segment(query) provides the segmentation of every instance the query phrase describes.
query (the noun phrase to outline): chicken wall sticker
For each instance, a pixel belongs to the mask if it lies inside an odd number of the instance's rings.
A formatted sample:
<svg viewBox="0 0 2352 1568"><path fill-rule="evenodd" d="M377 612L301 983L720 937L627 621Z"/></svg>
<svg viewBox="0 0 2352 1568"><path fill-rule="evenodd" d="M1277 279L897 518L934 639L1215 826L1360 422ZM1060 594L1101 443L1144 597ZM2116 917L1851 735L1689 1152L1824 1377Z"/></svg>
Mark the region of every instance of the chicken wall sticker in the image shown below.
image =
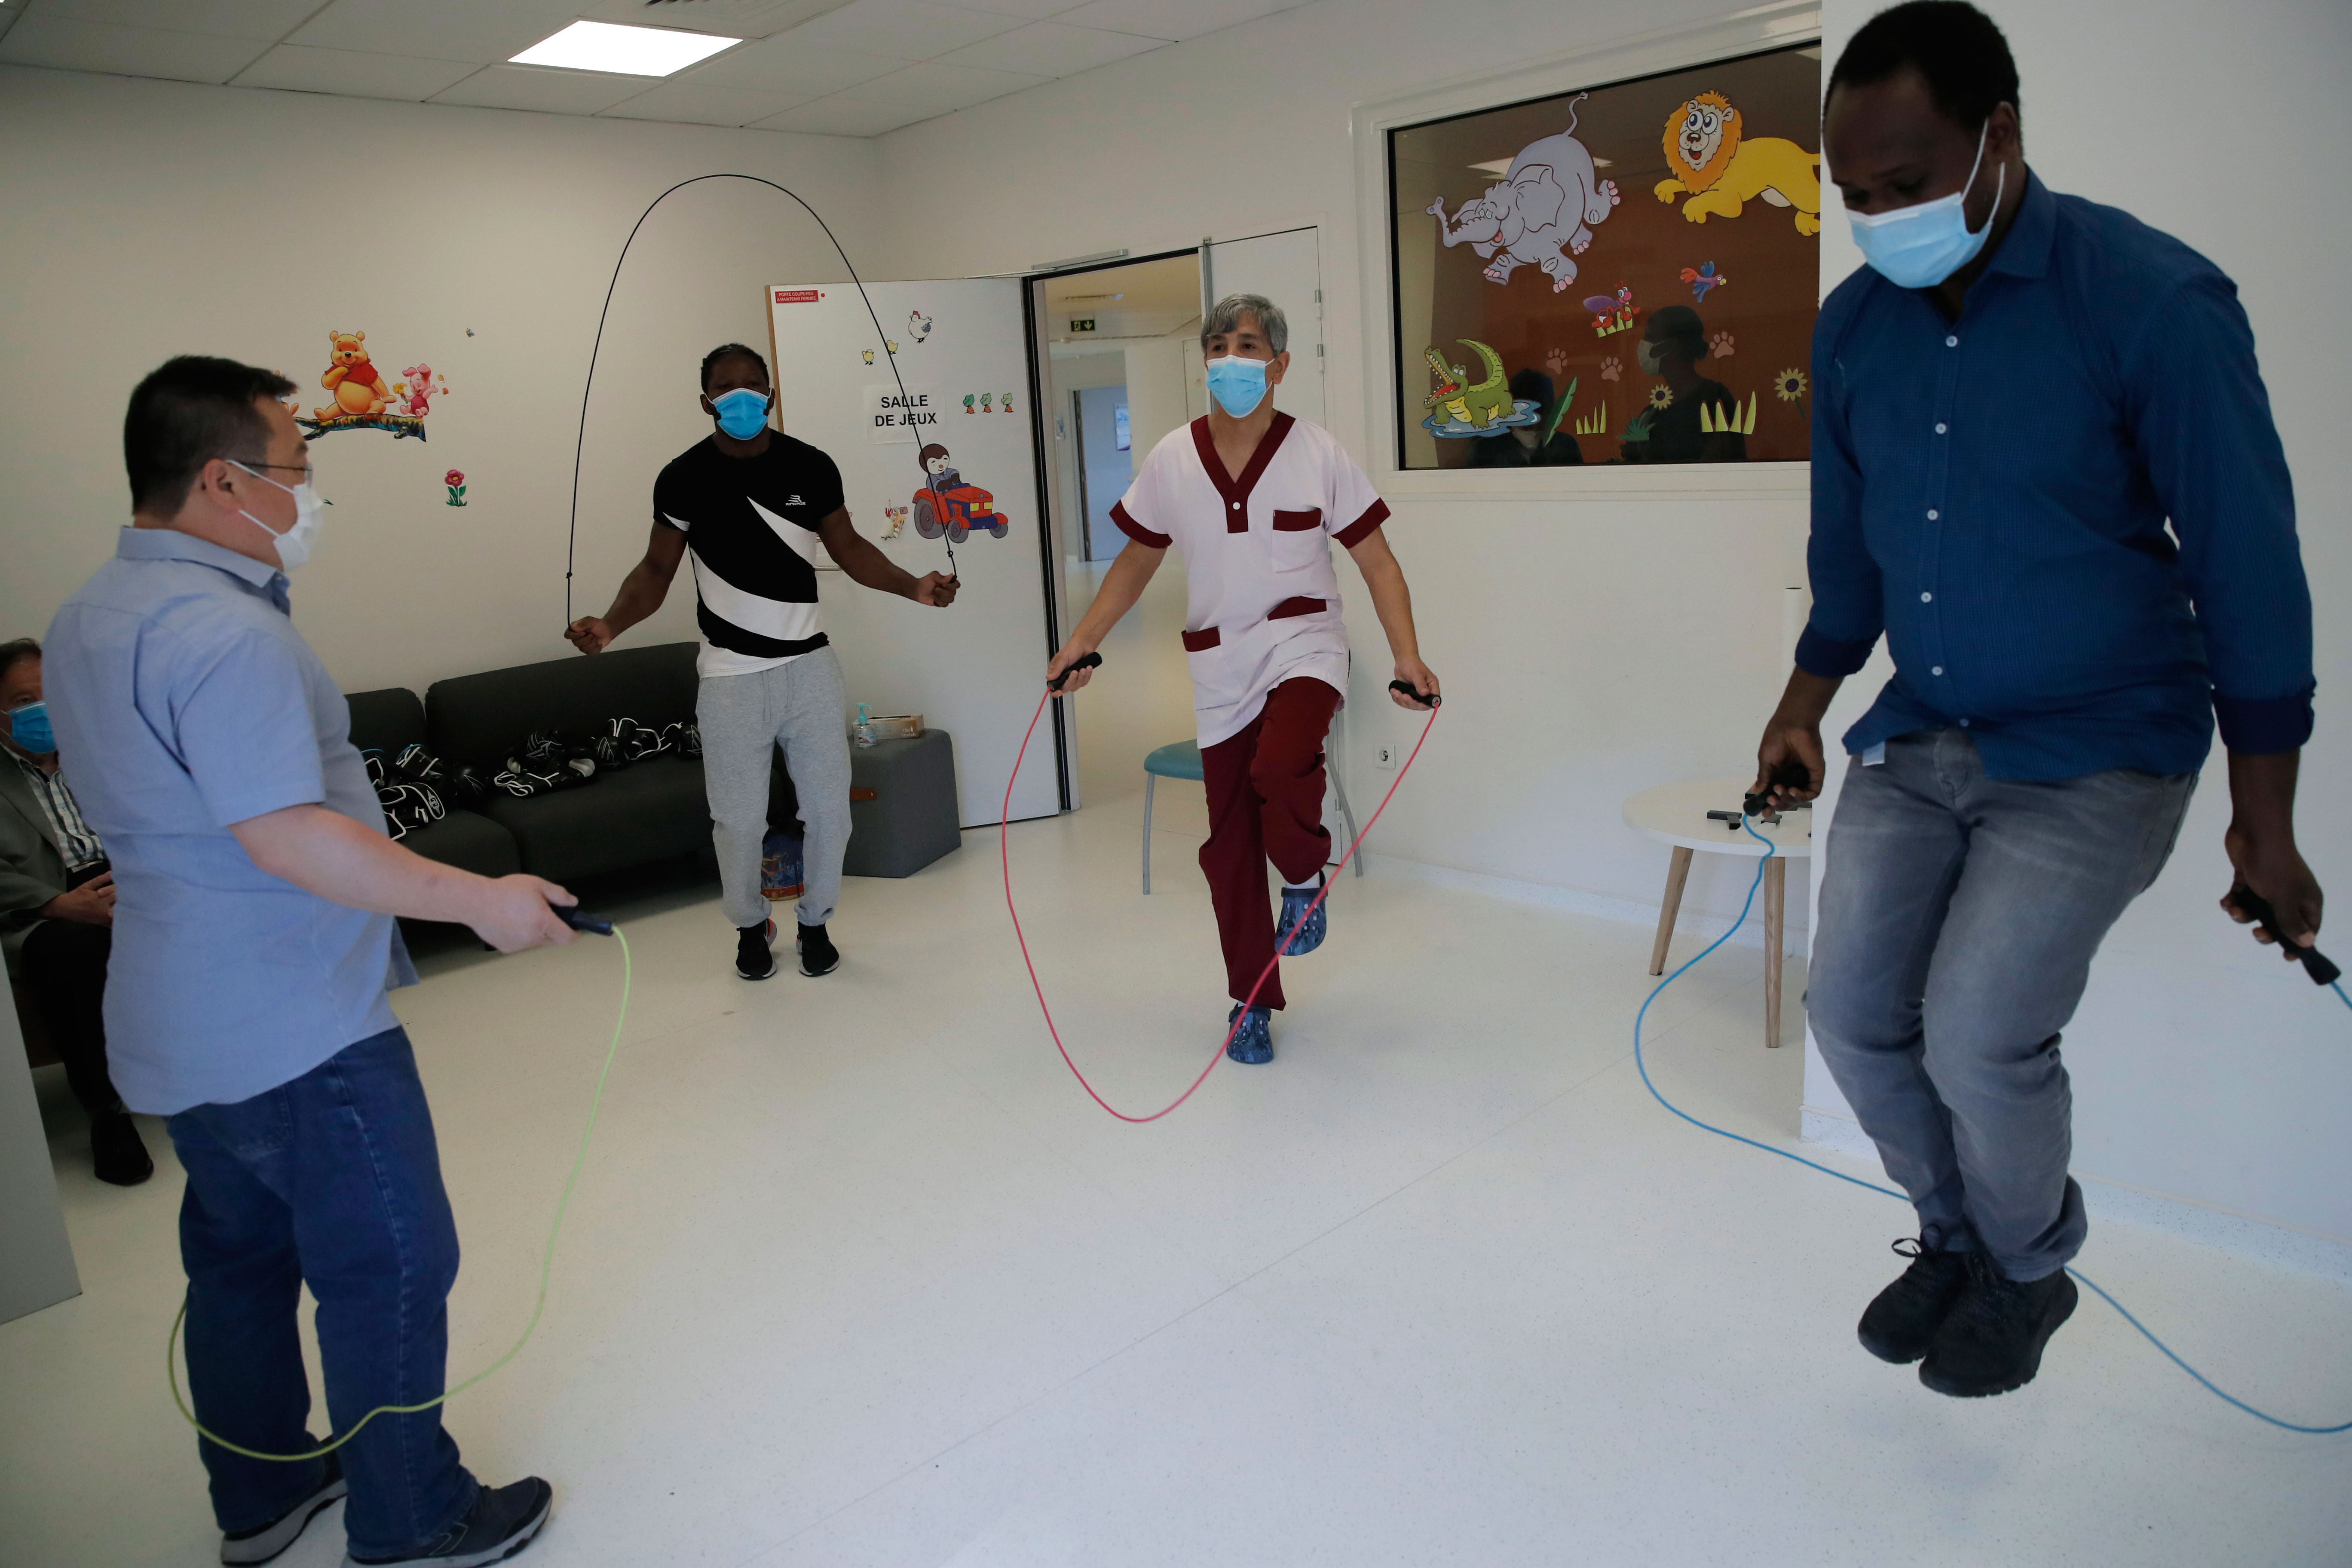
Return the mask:
<svg viewBox="0 0 2352 1568"><path fill-rule="evenodd" d="M1604 222L1621 198L1613 180L1596 180L1592 156L1576 135L1576 105L1586 94L1571 99L1571 117L1567 131L1529 143L1514 157L1502 181L1489 187L1484 196L1463 203L1449 218L1441 195L1424 210L1438 220L1442 237L1448 248L1467 242L1477 255L1494 258L1482 275L1496 284L1507 284L1514 269L1531 263L1551 279L1554 292L1565 292L1579 272L1570 255L1582 255L1593 242L1592 226Z"/></svg>
<svg viewBox="0 0 2352 1568"><path fill-rule="evenodd" d="M1671 112L1665 122L1662 143L1673 175L1654 186L1657 199L1671 204L1677 195L1688 194L1682 211L1687 222L1705 223L1709 216L1739 217L1748 201L1759 199L1775 207L1794 208L1794 224L1800 235L1813 236L1820 230L1821 196L1817 168L1821 157L1783 138L1745 138L1743 118L1723 95L1711 91L1699 94Z"/></svg>
<svg viewBox="0 0 2352 1568"><path fill-rule="evenodd" d="M449 395L446 381L422 361L401 373L404 380L389 384L370 355L364 331L330 331L330 363L320 383L331 396L327 404L313 407L307 417L296 411L296 423L304 429L306 440L314 440L326 434L351 429L383 429L397 438L426 439L425 420L433 399Z"/></svg>

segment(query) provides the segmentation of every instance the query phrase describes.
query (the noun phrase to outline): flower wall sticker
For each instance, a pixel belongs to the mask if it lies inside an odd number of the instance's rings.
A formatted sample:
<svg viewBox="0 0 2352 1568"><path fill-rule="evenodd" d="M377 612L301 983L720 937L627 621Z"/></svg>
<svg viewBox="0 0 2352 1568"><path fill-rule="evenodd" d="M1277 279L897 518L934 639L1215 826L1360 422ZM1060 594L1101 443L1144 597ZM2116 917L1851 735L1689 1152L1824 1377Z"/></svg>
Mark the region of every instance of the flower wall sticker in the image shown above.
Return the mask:
<svg viewBox="0 0 2352 1568"><path fill-rule="evenodd" d="M1780 401L1788 403L1800 403L1809 393L1809 377L1801 368L1791 367L1781 370L1774 379L1775 395Z"/></svg>
<svg viewBox="0 0 2352 1568"><path fill-rule="evenodd" d="M1675 400L1672 391L1662 383L1653 385L1648 395L1648 407L1654 410L1663 410L1672 405Z"/></svg>
<svg viewBox="0 0 2352 1568"><path fill-rule="evenodd" d="M1711 335L1710 343L1712 356L1719 359L1730 357L1735 353L1735 337L1729 331L1719 331Z"/></svg>
<svg viewBox="0 0 2352 1568"><path fill-rule="evenodd" d="M1615 382L1621 379L1622 369L1622 362L1617 357L1606 357L1601 362L1601 375L1605 381Z"/></svg>
<svg viewBox="0 0 2352 1568"><path fill-rule="evenodd" d="M467 504L465 498L467 487L465 475L459 470L453 468L445 473L444 481L448 492L446 505L453 507L462 507Z"/></svg>

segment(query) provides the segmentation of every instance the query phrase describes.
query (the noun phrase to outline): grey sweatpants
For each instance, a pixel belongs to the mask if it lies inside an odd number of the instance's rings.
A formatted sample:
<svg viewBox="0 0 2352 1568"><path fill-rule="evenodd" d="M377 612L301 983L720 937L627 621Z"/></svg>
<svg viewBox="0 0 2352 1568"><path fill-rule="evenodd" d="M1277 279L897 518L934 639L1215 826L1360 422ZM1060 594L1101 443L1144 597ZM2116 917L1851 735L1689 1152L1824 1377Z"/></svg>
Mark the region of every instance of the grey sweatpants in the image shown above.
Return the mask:
<svg viewBox="0 0 2352 1568"><path fill-rule="evenodd" d="M2011 1279L2042 1279L2076 1256L2087 1233L2081 1192L2071 1177L2071 1089L2059 1047L2101 941L2126 908L2159 874L2176 841L2197 777L2116 770L2052 782L1990 780L1968 731L1949 728L1889 742L1882 765L1851 764L1831 827L1806 999L1811 1025L1828 1066L1895 1180L1913 1201L1928 1244L1963 1250L1979 1242Z"/></svg>
<svg viewBox="0 0 2352 1568"><path fill-rule="evenodd" d="M850 771L844 680L835 654L828 646L768 670L701 679L697 700L706 784L727 920L740 930L770 919L771 906L761 893L761 863L768 823L772 746L781 746L805 826L803 892L796 914L801 925L824 925L835 911L850 823Z"/></svg>

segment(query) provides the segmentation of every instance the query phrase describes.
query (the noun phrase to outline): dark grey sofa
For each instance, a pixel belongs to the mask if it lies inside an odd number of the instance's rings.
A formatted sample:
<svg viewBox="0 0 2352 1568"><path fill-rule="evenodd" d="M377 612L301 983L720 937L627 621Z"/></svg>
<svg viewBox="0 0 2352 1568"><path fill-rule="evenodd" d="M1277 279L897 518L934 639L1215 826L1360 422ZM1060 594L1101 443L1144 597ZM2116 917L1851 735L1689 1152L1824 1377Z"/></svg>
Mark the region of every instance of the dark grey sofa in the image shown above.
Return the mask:
<svg viewBox="0 0 2352 1568"><path fill-rule="evenodd" d="M625 716L657 728L692 720L698 683L695 667L698 644L679 643L549 661L436 681L420 705L414 693L399 689L351 695L352 740L361 749L381 748L388 760L411 741L421 741L449 766L472 765L487 779L501 769L509 749L530 731L550 729L588 737L610 719ZM409 834L403 843L431 858L491 876L520 869L560 882L680 856L710 854L710 826L699 760L670 755L638 762L574 789L527 799L495 794L467 810L452 805L444 821ZM770 822L787 826L797 816L796 802L780 761L772 769Z"/></svg>

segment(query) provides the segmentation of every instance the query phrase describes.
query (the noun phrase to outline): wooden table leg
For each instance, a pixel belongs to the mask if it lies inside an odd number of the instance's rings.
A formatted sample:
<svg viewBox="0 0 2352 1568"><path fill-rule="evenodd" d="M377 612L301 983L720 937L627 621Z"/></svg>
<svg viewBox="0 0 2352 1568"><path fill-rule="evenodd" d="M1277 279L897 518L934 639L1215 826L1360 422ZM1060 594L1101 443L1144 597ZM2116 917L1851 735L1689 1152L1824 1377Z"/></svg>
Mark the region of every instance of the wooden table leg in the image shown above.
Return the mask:
<svg viewBox="0 0 2352 1568"><path fill-rule="evenodd" d="M1662 974L1694 853L1690 847L1676 846L1673 850L1649 973L1653 975Z"/></svg>
<svg viewBox="0 0 2352 1568"><path fill-rule="evenodd" d="M1767 860L1764 873L1766 964L1765 998L1765 1033L1767 1048L1778 1048L1782 1044L1781 1006L1787 861L1776 855Z"/></svg>

